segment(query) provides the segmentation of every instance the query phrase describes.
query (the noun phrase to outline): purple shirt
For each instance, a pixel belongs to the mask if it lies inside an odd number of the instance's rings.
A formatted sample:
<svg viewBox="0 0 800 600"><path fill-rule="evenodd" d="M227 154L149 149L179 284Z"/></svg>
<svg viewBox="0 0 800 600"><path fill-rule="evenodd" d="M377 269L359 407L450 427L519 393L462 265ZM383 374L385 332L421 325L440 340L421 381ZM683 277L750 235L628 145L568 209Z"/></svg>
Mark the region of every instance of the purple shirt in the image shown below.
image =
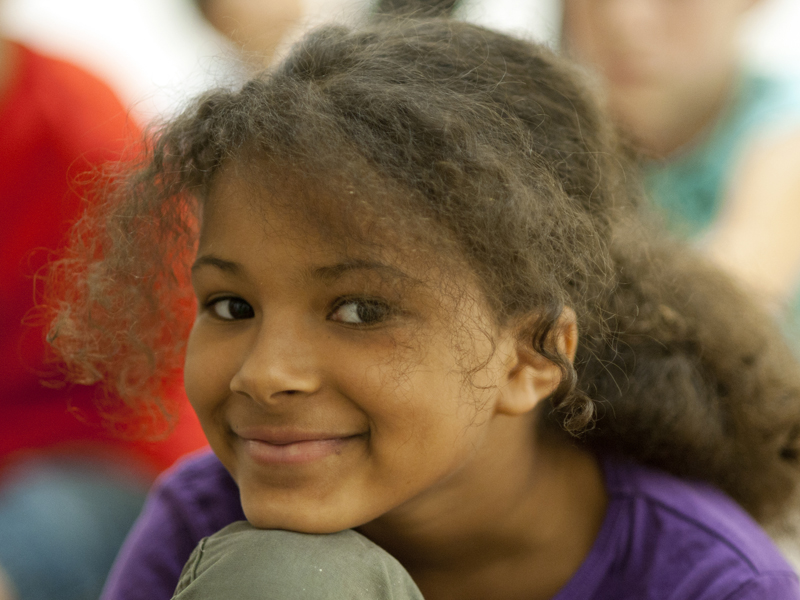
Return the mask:
<svg viewBox="0 0 800 600"><path fill-rule="evenodd" d="M797 577L766 534L739 506L720 492L704 484L686 481L627 462L609 459L602 461L609 504L601 530L585 561L553 600L800 600L800 588ZM244 519L235 482L212 453L201 453L182 462L158 480L139 519L118 556L101 600L170 600L183 566L197 542L233 522Z"/></svg>

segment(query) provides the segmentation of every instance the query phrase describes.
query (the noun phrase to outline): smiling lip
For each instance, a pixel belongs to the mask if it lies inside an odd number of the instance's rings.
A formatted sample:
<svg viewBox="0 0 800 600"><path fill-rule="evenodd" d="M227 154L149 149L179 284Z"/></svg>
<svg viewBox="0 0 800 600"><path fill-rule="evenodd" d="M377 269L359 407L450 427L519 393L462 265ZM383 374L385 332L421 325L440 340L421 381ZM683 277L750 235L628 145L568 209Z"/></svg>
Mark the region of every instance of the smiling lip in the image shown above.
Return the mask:
<svg viewBox="0 0 800 600"><path fill-rule="evenodd" d="M264 464L296 464L312 462L334 454L339 454L345 447L361 437L360 435L341 435L318 433L278 432L270 433L242 432L236 434L242 441L247 454L255 461Z"/></svg>

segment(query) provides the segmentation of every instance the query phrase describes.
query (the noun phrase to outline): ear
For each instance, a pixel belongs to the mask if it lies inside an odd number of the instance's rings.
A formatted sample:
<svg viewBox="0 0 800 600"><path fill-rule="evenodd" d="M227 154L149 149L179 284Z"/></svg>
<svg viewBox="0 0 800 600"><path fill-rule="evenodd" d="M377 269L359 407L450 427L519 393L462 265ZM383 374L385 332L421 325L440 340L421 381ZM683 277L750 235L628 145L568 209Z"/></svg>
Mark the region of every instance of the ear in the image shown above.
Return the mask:
<svg viewBox="0 0 800 600"><path fill-rule="evenodd" d="M559 367L533 350L527 342L517 336L515 349L510 357L505 384L501 388L495 409L497 413L509 416L519 416L530 412L557 388L562 378L562 373ZM576 317L575 312L570 308L564 308L551 334L551 340L558 352L572 362L577 349L578 337Z"/></svg>

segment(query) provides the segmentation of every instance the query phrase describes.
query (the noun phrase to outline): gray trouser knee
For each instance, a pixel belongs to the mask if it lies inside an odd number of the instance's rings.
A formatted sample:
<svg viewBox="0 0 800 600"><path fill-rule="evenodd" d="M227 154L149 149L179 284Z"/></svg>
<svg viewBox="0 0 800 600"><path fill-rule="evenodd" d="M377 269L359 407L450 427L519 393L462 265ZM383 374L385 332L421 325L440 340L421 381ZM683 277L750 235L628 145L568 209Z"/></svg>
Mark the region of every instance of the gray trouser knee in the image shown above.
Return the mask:
<svg viewBox="0 0 800 600"><path fill-rule="evenodd" d="M312 535L279 530L258 530L244 522L237 522L206 538L195 548L181 575L173 600L356 600L424 600L412 579L398 561L381 548L353 530L324 535Z"/></svg>

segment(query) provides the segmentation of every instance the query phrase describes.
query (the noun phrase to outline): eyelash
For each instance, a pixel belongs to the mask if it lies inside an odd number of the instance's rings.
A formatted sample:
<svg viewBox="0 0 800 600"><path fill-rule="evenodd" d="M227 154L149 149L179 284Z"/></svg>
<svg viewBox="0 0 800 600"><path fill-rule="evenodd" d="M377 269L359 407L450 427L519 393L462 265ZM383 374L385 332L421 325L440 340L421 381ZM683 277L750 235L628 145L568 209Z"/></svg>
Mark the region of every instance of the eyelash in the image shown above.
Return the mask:
<svg viewBox="0 0 800 600"><path fill-rule="evenodd" d="M347 325L365 327L377 325L384 322L394 314L391 308L386 302L380 300L369 298L345 297L337 300L327 318L333 321L342 323ZM361 322L350 322L332 318L337 312L348 305L356 305L355 311L349 311ZM380 314L375 318L371 320L364 320L364 315L359 313L360 306L373 311L377 310Z"/></svg>
<svg viewBox="0 0 800 600"><path fill-rule="evenodd" d="M251 305L242 299L234 296L216 298L206 303L206 308L212 312L215 317L223 321L229 321L229 322L253 318L254 312ZM234 301L246 306L249 310L250 315L237 317L232 314L229 306L228 311L229 318L219 314L218 308L224 301Z"/></svg>
<svg viewBox="0 0 800 600"><path fill-rule="evenodd" d="M354 326L367 326L380 324L392 316L393 312L390 306L381 300L352 297L344 297L336 300L333 307L326 317L332 321ZM243 299L233 296L228 296L214 299L206 303L206 307L219 320L230 322L249 319L254 317L253 308ZM228 316L220 315L219 308L225 301L240 303L248 308L246 316L236 316L229 305L226 312ZM350 304L356 307L349 311L351 317L358 318L358 323L335 318L336 313ZM363 310L372 311L372 316L367 313Z"/></svg>

